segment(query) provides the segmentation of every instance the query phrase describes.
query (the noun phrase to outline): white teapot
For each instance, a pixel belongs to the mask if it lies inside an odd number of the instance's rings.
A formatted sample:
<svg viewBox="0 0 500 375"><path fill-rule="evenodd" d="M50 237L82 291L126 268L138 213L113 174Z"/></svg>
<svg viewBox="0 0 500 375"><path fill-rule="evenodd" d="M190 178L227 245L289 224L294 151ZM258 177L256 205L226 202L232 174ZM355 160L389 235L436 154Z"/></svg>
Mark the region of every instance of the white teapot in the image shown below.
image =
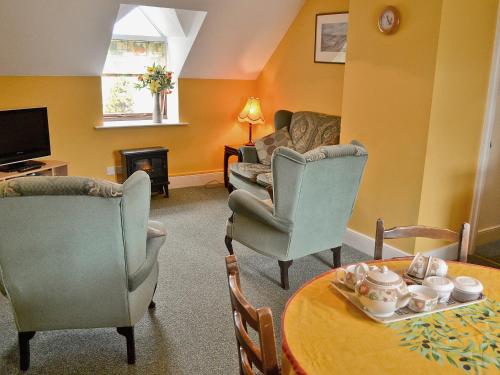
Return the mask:
<svg viewBox="0 0 500 375"><path fill-rule="evenodd" d="M387 317L392 315L394 311L405 306L409 303L411 296L404 281L399 275L394 272L389 270L386 266L379 267L373 266L366 272L366 265L359 264L355 273L361 276L355 287L355 292L361 303L372 315L379 317Z"/></svg>

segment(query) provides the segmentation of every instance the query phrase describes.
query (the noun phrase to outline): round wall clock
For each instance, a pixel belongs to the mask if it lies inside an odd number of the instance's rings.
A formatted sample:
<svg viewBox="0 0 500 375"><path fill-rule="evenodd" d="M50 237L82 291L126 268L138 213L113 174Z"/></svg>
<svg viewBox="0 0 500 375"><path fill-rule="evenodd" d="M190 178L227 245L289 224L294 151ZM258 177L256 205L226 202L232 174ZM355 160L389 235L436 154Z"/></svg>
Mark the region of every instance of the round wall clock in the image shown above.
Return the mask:
<svg viewBox="0 0 500 375"><path fill-rule="evenodd" d="M380 31L385 34L391 34L396 32L399 26L400 20L400 15L398 9L392 6L387 6L382 12L379 18L378 22L378 26Z"/></svg>

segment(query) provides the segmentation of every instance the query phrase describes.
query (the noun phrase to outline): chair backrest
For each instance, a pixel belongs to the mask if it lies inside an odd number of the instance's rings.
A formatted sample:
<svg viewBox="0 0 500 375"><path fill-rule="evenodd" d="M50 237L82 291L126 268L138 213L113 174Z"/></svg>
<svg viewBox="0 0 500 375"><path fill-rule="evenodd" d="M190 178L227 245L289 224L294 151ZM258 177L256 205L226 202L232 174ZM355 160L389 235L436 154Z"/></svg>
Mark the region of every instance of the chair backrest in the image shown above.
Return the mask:
<svg viewBox="0 0 500 375"><path fill-rule="evenodd" d="M109 182L79 177L25 177L0 183L0 212L10 214L3 214L0 223L0 275L7 295L11 302L19 331L40 331L54 329L91 328L129 325L130 317L128 294L128 275L136 271L144 261L149 211L150 185L148 174L138 171L122 185Z"/></svg>
<svg viewBox="0 0 500 375"><path fill-rule="evenodd" d="M290 224L292 231L290 244L287 256L292 259L296 258L341 245L342 238L345 232L348 221L351 215L368 155L364 147L355 141L347 145L323 146L317 148L304 154L300 154L287 148L278 148L274 153L272 162L274 207L274 215L279 220Z"/></svg>
<svg viewBox="0 0 500 375"><path fill-rule="evenodd" d="M376 232L374 258L375 260L382 259L382 254L384 239L395 239L419 237L433 239L443 240L451 243L458 242L458 248L456 261L467 262L467 257L469 242L470 225L464 222L459 233L451 230L420 225L414 226L402 226L385 229L383 220L379 218L376 225Z"/></svg>
<svg viewBox="0 0 500 375"><path fill-rule="evenodd" d="M240 368L240 373L247 375L255 374L253 365L265 375L274 375L280 373L277 357L272 314L270 308L264 307L256 309L250 304L244 296L241 290L239 271L235 255L225 256L230 297L237 344ZM259 337L259 346L252 341L248 331L248 325L257 332Z"/></svg>

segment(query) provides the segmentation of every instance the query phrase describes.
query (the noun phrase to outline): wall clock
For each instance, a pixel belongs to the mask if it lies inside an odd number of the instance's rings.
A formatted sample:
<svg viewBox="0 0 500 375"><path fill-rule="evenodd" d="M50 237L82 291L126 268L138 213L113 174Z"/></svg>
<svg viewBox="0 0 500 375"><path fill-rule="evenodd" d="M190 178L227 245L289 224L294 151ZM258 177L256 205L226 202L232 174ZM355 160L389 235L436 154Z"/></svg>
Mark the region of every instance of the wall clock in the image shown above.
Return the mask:
<svg viewBox="0 0 500 375"><path fill-rule="evenodd" d="M391 34L395 33L398 29L400 21L400 15L398 9L392 6L387 6L389 7L384 8L379 18L378 22L378 26L380 31L385 34Z"/></svg>

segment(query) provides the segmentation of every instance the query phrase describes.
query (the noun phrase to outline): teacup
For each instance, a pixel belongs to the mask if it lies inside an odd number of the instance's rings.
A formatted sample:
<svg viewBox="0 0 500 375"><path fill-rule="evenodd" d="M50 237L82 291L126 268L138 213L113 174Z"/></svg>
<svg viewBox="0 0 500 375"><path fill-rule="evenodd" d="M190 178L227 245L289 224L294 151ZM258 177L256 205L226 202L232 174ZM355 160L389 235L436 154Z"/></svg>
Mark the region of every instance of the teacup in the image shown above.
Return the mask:
<svg viewBox="0 0 500 375"><path fill-rule="evenodd" d="M438 301L438 293L430 287L418 285L409 285L408 289L411 295L411 298L408 307L415 312L427 312L432 310L436 305Z"/></svg>
<svg viewBox="0 0 500 375"><path fill-rule="evenodd" d="M429 258L421 254L422 253L417 253L414 257L407 271L407 274L413 276L417 278L423 279L426 275L426 274L428 267L429 262Z"/></svg>
<svg viewBox="0 0 500 375"><path fill-rule="evenodd" d="M435 276L439 276L442 277L446 276L448 268L447 264L444 260L434 256L430 256L429 258L428 265L425 275L425 277Z"/></svg>
<svg viewBox="0 0 500 375"><path fill-rule="evenodd" d="M354 290L356 284L364 275L368 270L368 266L363 263L359 263L360 268L357 269L358 264L352 264L344 268L338 268L336 271L336 280L350 289Z"/></svg>
<svg viewBox="0 0 500 375"><path fill-rule="evenodd" d="M445 277L437 276L429 276L423 281L423 285L431 288L437 292L439 297L438 302L441 303L447 303L450 297L450 295L454 288L454 283L449 279Z"/></svg>

